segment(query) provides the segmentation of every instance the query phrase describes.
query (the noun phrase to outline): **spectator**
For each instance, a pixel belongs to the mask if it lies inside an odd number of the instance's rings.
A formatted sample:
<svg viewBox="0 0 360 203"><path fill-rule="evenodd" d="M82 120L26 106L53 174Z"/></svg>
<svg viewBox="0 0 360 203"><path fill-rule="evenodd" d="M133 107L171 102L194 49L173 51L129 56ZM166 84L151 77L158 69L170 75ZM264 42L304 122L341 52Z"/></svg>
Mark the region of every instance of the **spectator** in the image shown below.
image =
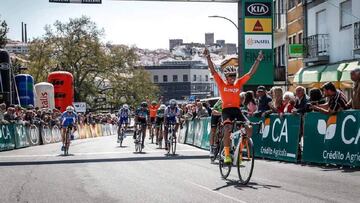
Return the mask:
<svg viewBox="0 0 360 203"><path fill-rule="evenodd" d="M209 117L208 112L204 107L202 103L203 102L197 102L196 111L196 118L208 117L208 115Z"/></svg>
<svg viewBox="0 0 360 203"><path fill-rule="evenodd" d="M273 87L271 91L272 93L272 101L268 104L270 109L265 114L275 113L282 114L284 113L283 96L283 90L279 87Z"/></svg>
<svg viewBox="0 0 360 203"><path fill-rule="evenodd" d="M8 111L4 114L4 120L6 120L8 122L12 123L16 122L17 119L15 113L15 109L14 107L10 107L6 110Z"/></svg>
<svg viewBox="0 0 360 203"><path fill-rule="evenodd" d="M352 99L349 101L348 106L349 107L355 109L360 109L360 68L357 68L351 71L351 80L354 82L353 89Z"/></svg>
<svg viewBox="0 0 360 203"><path fill-rule="evenodd" d="M258 86L256 94L257 94L258 102L257 112L255 114L256 116L260 116L265 112L269 110L270 110L270 108L268 104L272 101L272 99L266 92L266 90L264 86Z"/></svg>
<svg viewBox="0 0 360 203"><path fill-rule="evenodd" d="M321 90L317 88L312 88L314 89L311 89L309 93L310 97L310 100L308 100L312 103L310 104L317 105L325 104L326 102L322 94Z"/></svg>
<svg viewBox="0 0 360 203"><path fill-rule="evenodd" d="M257 107L256 102L255 100L253 91L247 91L245 94L244 103L243 101L244 107L244 108L248 116L253 116L253 114L257 111Z"/></svg>
<svg viewBox="0 0 360 203"><path fill-rule="evenodd" d="M240 96L240 99L241 103L240 108L243 110L247 109L246 108L244 104L246 92L241 92L239 96Z"/></svg>
<svg viewBox="0 0 360 203"><path fill-rule="evenodd" d="M293 113L294 108L295 104L295 97L293 93L291 92L285 92L283 96L284 113Z"/></svg>
<svg viewBox="0 0 360 203"><path fill-rule="evenodd" d="M328 99L328 102L324 104L320 105L312 105L311 108L318 111L322 113L331 115L343 110L347 109L347 100L345 96L341 91L337 90L334 84L330 82L329 82L325 84L324 84L321 89L323 90L325 97L329 98Z"/></svg>
<svg viewBox="0 0 360 203"><path fill-rule="evenodd" d="M6 104L5 103L1 103L0 106L0 122L1 124L5 124L7 121L4 120L4 116L6 112Z"/></svg>
<svg viewBox="0 0 360 203"><path fill-rule="evenodd" d="M307 104L309 100L309 98L305 93L305 88L302 86L298 86L295 91L296 96L294 109L293 112L300 113L300 114L304 114L306 112L307 108Z"/></svg>
<svg viewBox="0 0 360 203"><path fill-rule="evenodd" d="M204 102L203 105L206 110L207 110L209 116L210 114L211 116L212 110L210 106L210 104L207 100L207 102Z"/></svg>

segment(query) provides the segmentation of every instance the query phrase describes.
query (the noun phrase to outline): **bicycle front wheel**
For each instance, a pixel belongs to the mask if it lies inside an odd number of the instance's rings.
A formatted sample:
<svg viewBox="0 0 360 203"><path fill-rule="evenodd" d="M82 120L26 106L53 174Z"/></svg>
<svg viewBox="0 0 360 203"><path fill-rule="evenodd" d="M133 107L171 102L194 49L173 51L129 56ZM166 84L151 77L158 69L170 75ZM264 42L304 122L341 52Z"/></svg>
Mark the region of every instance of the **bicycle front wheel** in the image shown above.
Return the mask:
<svg viewBox="0 0 360 203"><path fill-rule="evenodd" d="M243 137L241 140L240 144L240 148L238 153L237 168L239 179L242 184L247 185L250 180L253 172L254 166L255 155L254 154L254 148L252 139L247 137Z"/></svg>
<svg viewBox="0 0 360 203"><path fill-rule="evenodd" d="M229 175L231 171L232 165L224 164L224 160L225 156L224 146L222 142L220 147L218 156L219 160L219 165L220 173L223 179L227 179L227 178Z"/></svg>
<svg viewBox="0 0 360 203"><path fill-rule="evenodd" d="M171 140L172 144L171 142L171 146L172 154L175 155L176 151L176 137L174 134Z"/></svg>

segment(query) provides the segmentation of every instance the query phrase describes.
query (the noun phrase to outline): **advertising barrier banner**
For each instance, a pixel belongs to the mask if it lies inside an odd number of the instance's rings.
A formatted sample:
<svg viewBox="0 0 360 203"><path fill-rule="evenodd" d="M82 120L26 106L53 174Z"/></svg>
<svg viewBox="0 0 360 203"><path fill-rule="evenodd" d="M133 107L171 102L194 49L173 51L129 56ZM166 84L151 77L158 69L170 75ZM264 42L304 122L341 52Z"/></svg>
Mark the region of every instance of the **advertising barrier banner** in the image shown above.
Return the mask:
<svg viewBox="0 0 360 203"><path fill-rule="evenodd" d="M211 125L211 118L209 117L210 118L206 118L202 120L203 124L203 135L201 144L201 148L209 150L210 148L210 141Z"/></svg>
<svg viewBox="0 0 360 203"><path fill-rule="evenodd" d="M30 146L35 146L40 144L40 137L39 128L36 126L34 125L29 126L31 127L26 127L26 132Z"/></svg>
<svg viewBox="0 0 360 203"><path fill-rule="evenodd" d="M28 140L28 135L27 137L25 126L23 125L17 124L13 124L9 126L13 129L11 130L14 134L15 140L15 148L22 148L30 146L30 144Z"/></svg>
<svg viewBox="0 0 360 203"><path fill-rule="evenodd" d="M0 151L9 150L11 150L15 148L15 143L14 134L11 134L9 127L9 125L0 125Z"/></svg>
<svg viewBox="0 0 360 203"><path fill-rule="evenodd" d="M302 158L304 162L324 163L354 166L360 166L360 111L344 111L335 115L329 116L318 113L309 113L305 115L304 124L304 139L303 156Z"/></svg>
<svg viewBox="0 0 360 203"><path fill-rule="evenodd" d="M188 126L189 120L185 120L182 126L182 128L180 128L179 135L179 140L178 138L179 143L183 143L184 145L187 133Z"/></svg>
<svg viewBox="0 0 360 203"><path fill-rule="evenodd" d="M195 122L190 120L188 123L188 129L186 138L185 142L186 144L190 144L193 145L194 143L194 138L195 134L196 124Z"/></svg>

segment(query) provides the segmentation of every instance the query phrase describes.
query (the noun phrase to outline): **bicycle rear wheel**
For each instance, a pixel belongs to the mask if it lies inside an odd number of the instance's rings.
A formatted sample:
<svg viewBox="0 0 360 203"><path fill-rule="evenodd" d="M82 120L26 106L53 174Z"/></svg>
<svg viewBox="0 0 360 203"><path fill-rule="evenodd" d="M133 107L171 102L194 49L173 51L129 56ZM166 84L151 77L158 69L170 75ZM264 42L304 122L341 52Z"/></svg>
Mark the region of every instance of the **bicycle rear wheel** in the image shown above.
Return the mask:
<svg viewBox="0 0 360 203"><path fill-rule="evenodd" d="M220 173L223 179L227 179L227 178L229 175L231 171L232 165L224 164L224 160L225 156L224 146L222 142L221 144L218 155L219 163L219 165Z"/></svg>
<svg viewBox="0 0 360 203"><path fill-rule="evenodd" d="M254 153L254 148L252 139L247 137L243 137L241 140L242 147L239 148L237 164L238 175L241 183L245 185L250 181L253 172L255 156Z"/></svg>
<svg viewBox="0 0 360 203"><path fill-rule="evenodd" d="M172 142L171 145L171 150L173 155L175 155L176 151L176 137L177 136L173 135L171 141Z"/></svg>
<svg viewBox="0 0 360 203"><path fill-rule="evenodd" d="M142 147L142 146L143 132L141 131L139 135L139 139L138 148L140 153L141 153L143 148Z"/></svg>
<svg viewBox="0 0 360 203"><path fill-rule="evenodd" d="M124 136L124 131L122 128L121 130L119 139L120 147L122 147L122 144Z"/></svg>

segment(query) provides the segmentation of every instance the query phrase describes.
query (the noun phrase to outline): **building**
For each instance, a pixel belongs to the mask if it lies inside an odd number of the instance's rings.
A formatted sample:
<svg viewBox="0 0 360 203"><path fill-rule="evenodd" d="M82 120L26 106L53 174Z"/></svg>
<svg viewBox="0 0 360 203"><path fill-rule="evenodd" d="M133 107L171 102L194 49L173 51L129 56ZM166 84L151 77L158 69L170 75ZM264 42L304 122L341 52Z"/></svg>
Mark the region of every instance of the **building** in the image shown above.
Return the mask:
<svg viewBox="0 0 360 203"><path fill-rule="evenodd" d="M169 50L171 51L175 48L173 47L179 46L183 44L183 39L170 39L169 42Z"/></svg>
<svg viewBox="0 0 360 203"><path fill-rule="evenodd" d="M205 45L213 45L214 43L214 33L205 33Z"/></svg>
<svg viewBox="0 0 360 203"><path fill-rule="evenodd" d="M235 43L226 43L224 47L223 48L223 53L226 55L232 55L237 53L237 47Z"/></svg>
<svg viewBox="0 0 360 203"><path fill-rule="evenodd" d="M15 41L9 41L9 43L7 43L4 49L8 51L9 53L20 54L28 54L29 51L28 44L23 42Z"/></svg>
<svg viewBox="0 0 360 203"><path fill-rule="evenodd" d="M301 0L288 0L287 17L287 29L288 49L287 53L289 53L287 59L288 65L287 70L288 80L290 84L289 87L290 90L294 90L296 84L293 84L294 79L294 75L303 67L303 51L304 21L304 5Z"/></svg>
<svg viewBox="0 0 360 203"><path fill-rule="evenodd" d="M195 96L200 99L205 98L213 94L212 85L210 85L214 82L210 80L210 74L207 65L200 61L167 61L158 66L145 66L145 70L150 72L152 81L157 84L160 88L161 93L164 97L166 101L173 98L179 100L187 100L191 96Z"/></svg>
<svg viewBox="0 0 360 203"><path fill-rule="evenodd" d="M274 85L281 86L285 89L288 83L286 75L287 69L287 34L286 30L287 26L286 21L286 0L274 0L274 11L275 9L273 20L274 20L273 24L274 42Z"/></svg>
<svg viewBox="0 0 360 203"><path fill-rule="evenodd" d="M338 88L342 88L345 92L350 93L350 88L352 83L350 79L350 71L358 66L360 54L360 18L360 1L356 0L336 0L328 1L322 0L310 1L308 0L304 7L305 24L304 35L304 44L305 50L303 62L305 66L295 74L294 83L302 85L306 87L318 87L327 82L334 82Z"/></svg>
<svg viewBox="0 0 360 203"><path fill-rule="evenodd" d="M225 45L225 40L216 40L216 44L220 45L222 47L226 46Z"/></svg>

